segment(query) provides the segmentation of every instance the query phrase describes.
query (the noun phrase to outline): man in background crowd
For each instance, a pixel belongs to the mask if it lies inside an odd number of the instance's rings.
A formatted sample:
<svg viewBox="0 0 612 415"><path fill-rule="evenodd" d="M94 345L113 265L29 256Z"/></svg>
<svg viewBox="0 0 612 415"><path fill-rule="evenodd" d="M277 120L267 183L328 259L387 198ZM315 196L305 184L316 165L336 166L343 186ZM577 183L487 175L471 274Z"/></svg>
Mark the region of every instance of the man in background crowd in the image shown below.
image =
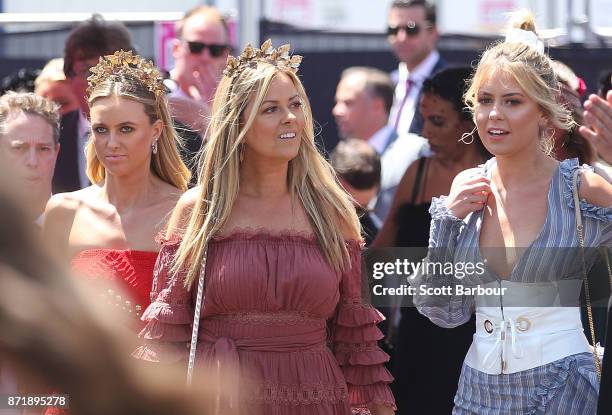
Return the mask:
<svg viewBox="0 0 612 415"><path fill-rule="evenodd" d="M375 68L363 67L352 67L343 71L336 92L336 103L332 111L342 138L357 138L368 142L381 157L382 169L382 175L379 195L375 202L374 211L380 220L384 220L390 208L394 193L405 171L409 165L428 150L427 141L418 135L404 133L399 135L392 126L388 124L389 114L393 100L393 86L389 75Z"/></svg>
<svg viewBox="0 0 612 415"><path fill-rule="evenodd" d="M171 112L177 126L178 131L184 141L187 152L184 156L185 161L190 167L195 178L194 158L200 150L204 133L206 129L212 99L223 72L231 48L229 27L224 17L216 8L204 5L196 7L188 11L176 25L176 38L173 43L172 51L175 67L170 71L171 78L165 82L171 91L169 98Z"/></svg>
<svg viewBox="0 0 612 415"><path fill-rule="evenodd" d="M12 184L27 208L27 215L29 220L39 223L47 202L52 193L51 186L55 165L59 150L59 113L57 104L33 93L21 93L9 92L0 98L0 159L2 163L12 175Z"/></svg>
<svg viewBox="0 0 612 415"><path fill-rule="evenodd" d="M371 145L365 141L355 138L340 141L331 155L331 164L336 172L343 187L353 197L356 209L363 229L366 246L370 245L375 238L381 225L380 221L373 213L368 211L368 205L375 198L380 186L381 174L381 166L380 157L377 152Z"/></svg>
<svg viewBox="0 0 612 415"><path fill-rule="evenodd" d="M400 62L397 70L391 75L396 87L393 107L390 112L389 123L400 133L410 132L420 134L423 126L423 120L418 107L418 100L423 81L432 74L445 67L446 63L441 58L436 48L439 36L436 25L436 8L429 0L393 0L388 17L387 37L394 53Z"/></svg>

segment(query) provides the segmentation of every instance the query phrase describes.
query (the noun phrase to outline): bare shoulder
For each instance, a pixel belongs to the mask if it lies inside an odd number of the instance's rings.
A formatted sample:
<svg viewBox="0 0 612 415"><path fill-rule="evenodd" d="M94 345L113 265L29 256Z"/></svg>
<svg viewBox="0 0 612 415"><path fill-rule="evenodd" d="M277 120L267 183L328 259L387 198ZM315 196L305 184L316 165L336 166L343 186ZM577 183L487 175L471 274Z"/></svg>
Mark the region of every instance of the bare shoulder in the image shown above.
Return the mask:
<svg viewBox="0 0 612 415"><path fill-rule="evenodd" d="M80 209L87 205L95 192L95 185L78 191L58 194L52 196L48 202L45 210L42 234L44 239L59 255L63 256L67 254L69 239L76 216Z"/></svg>
<svg viewBox="0 0 612 415"><path fill-rule="evenodd" d="M52 196L47 203L45 210L45 223L52 220L71 219L76 215L77 211L85 205L89 204L89 201L96 191L96 186L95 185L73 192L59 193Z"/></svg>
<svg viewBox="0 0 612 415"><path fill-rule="evenodd" d="M612 207L612 185L602 177L595 173L587 170L581 170L581 183L579 189L579 194L580 198L584 199L591 204L602 207Z"/></svg>
<svg viewBox="0 0 612 415"><path fill-rule="evenodd" d="M178 200L169 221L167 236L170 237L182 233L186 226L193 211L197 204L201 189L199 185L182 194Z"/></svg>

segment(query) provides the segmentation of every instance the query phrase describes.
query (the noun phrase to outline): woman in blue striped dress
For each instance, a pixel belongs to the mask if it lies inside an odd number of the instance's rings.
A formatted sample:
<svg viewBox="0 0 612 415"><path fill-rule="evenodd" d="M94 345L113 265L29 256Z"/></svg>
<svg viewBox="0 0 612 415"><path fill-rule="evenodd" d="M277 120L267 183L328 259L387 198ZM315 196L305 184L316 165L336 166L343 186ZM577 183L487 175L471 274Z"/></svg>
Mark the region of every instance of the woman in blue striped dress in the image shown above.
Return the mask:
<svg viewBox="0 0 612 415"><path fill-rule="evenodd" d="M485 52L473 76L466 98L484 145L495 157L480 167L462 172L455 178L449 195L433 199L430 211L432 218L428 256L421 271L410 283L417 289L414 301L420 312L441 327L455 327L468 321L476 312L476 333L464 363L455 399L453 414L595 414L599 386L595 364L580 319L579 298L583 272L581 252L579 248L572 189L574 173L578 170L579 206L584 227L584 242L587 247L609 246L612 242L612 186L587 168L581 168L576 159L559 162L550 156L552 126L568 129L574 126L569 112L556 102L557 84L550 60L535 32L533 17L524 13L515 17L514 28L509 30L506 40ZM588 270L594 261L596 252L587 248L584 255Z"/></svg>

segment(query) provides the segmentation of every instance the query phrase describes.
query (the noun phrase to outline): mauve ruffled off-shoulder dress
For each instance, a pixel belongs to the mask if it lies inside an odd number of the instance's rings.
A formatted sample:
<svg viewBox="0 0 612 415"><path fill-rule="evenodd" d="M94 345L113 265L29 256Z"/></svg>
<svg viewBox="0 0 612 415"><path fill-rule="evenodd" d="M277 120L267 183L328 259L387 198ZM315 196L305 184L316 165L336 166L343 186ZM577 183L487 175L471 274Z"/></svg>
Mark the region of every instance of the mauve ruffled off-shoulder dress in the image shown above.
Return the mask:
<svg viewBox="0 0 612 415"><path fill-rule="evenodd" d="M240 382L229 393L238 403L239 413L274 415L343 415L372 403L395 406L389 387L392 377L383 365L389 358L376 344L382 335L376 326L384 317L361 297L361 245L355 241L347 242L351 263L346 272L337 272L328 264L315 237L291 233L274 233L261 230L237 230L228 235L214 238L208 248L205 278L206 288L199 332L199 341L196 359L196 372L204 373L213 383L212 373L204 370L214 367L219 373L230 367L238 368ZM152 303L142 316L147 325L140 334L146 343L133 353L136 358L157 362L186 362L195 302L195 290L188 291L183 285L184 275L171 275L169 265L178 247L178 241L166 241L161 249L154 273Z"/></svg>

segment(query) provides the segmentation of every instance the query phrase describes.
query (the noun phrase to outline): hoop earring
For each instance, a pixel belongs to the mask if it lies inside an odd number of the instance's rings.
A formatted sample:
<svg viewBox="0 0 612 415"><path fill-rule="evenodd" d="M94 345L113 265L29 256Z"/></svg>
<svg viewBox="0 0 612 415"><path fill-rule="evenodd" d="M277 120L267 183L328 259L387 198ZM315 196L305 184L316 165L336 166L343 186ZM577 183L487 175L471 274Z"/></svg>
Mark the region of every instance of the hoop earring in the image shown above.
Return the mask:
<svg viewBox="0 0 612 415"><path fill-rule="evenodd" d="M157 154L158 152L158 139L155 139L153 143L152 144L151 149L152 147L152 152L153 154Z"/></svg>
<svg viewBox="0 0 612 415"><path fill-rule="evenodd" d="M476 132L477 128L478 127L474 127L472 131L468 133L463 133L461 137L458 141L468 145L472 144L475 140L474 133ZM470 141L468 142L466 141L469 137Z"/></svg>

